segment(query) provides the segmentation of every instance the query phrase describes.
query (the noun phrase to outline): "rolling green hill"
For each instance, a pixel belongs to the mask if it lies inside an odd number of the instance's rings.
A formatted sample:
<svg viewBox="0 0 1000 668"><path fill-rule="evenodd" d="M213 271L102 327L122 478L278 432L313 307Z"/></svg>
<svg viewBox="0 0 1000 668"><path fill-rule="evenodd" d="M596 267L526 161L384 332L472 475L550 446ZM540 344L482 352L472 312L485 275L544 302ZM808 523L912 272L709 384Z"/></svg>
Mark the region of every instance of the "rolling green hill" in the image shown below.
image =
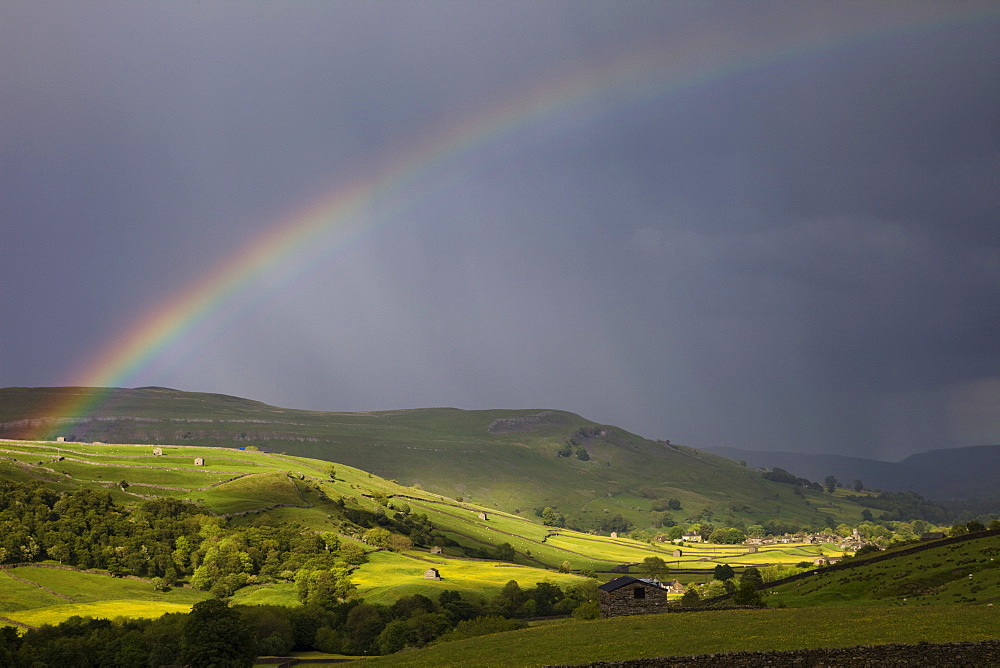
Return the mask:
<svg viewBox="0 0 1000 668"><path fill-rule="evenodd" d="M881 559L873 561L859 557L858 566L842 569L819 569L815 575L769 588L768 605L782 604L791 607L861 605L892 605L919 606L949 604L990 605L1000 600L1000 534L985 534L970 540L936 542L912 554L913 546L880 553ZM895 552L904 552L897 557L890 556Z"/></svg>
<svg viewBox="0 0 1000 668"><path fill-rule="evenodd" d="M321 412L284 409L237 397L154 388L104 390L97 388L8 388L0 390L0 437L17 438L43 427L71 441L145 444L178 443L209 446L254 446L265 450L343 463L407 485L527 517L551 506L565 516L569 525L594 530L618 514L638 528L685 521L752 524L775 519L799 526L859 521L862 509L846 497L807 491L797 494L794 487L761 479L760 475L730 460L679 445L645 439L613 426L596 424L572 413L540 409L471 411L443 408L356 413ZM50 407L87 402L100 406L86 416L63 414ZM672 498L681 502L681 510L665 512L653 510Z"/></svg>
<svg viewBox="0 0 1000 668"><path fill-rule="evenodd" d="M419 593L435 599L446 589L474 596L491 596L512 579L527 587L541 581L564 585L585 580L577 572L594 571L606 580L620 564L636 564L653 555L665 560L681 582L708 581L716 564L790 564L824 555L840 554L834 546L791 544L749 555L744 545L685 545L681 558L674 555L673 545L591 535L567 529L545 526L538 521L406 486L342 464L333 467L323 461L256 451L192 446L62 443L0 440L0 481L35 482L54 492L84 492L100 490L119 506L106 512L130 518L130 524L145 525L151 517L142 504L156 500L179 501L198 516L193 520L203 527L221 526L252 531L289 527L302 535L331 533L370 552L366 561L351 570L350 579L364 598L389 603L402 596ZM0 615L21 624L63 619L76 614L110 614L120 600L130 597L147 601L120 611L138 616L183 609L208 594L186 590L160 596L148 581L143 585L95 573L27 567L5 572L10 597L0 600ZM0 567L40 559L61 559L75 553L73 536L63 538L14 532L0 535ZM287 576L263 578L236 592L236 602L298 605L295 583ZM385 525L400 538L405 533L411 541L392 551L379 551L358 541L368 529ZM432 566L441 570L442 581L424 580L423 571ZM49 553L25 551L32 543L43 546ZM19 581L10 577L15 571L25 574ZM431 545L443 546L441 553L432 553Z"/></svg>

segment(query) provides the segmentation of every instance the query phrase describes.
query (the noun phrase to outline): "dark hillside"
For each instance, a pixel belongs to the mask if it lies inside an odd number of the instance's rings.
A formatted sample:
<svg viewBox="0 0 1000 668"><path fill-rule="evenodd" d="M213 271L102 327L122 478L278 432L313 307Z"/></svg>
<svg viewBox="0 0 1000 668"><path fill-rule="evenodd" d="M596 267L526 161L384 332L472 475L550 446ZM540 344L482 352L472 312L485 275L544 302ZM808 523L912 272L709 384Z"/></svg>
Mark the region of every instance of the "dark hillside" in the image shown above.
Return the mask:
<svg viewBox="0 0 1000 668"><path fill-rule="evenodd" d="M832 474L845 486L853 486L855 480L860 479L866 488L890 491L913 491L925 497L938 500L1000 499L1000 469L996 464L1000 459L1000 446L976 446L960 448L933 450L912 455L898 462L890 462L830 454L797 453L777 451L751 451L732 448L710 448L709 452L738 461L746 461L750 466L771 468L779 467L805 478L820 481Z"/></svg>

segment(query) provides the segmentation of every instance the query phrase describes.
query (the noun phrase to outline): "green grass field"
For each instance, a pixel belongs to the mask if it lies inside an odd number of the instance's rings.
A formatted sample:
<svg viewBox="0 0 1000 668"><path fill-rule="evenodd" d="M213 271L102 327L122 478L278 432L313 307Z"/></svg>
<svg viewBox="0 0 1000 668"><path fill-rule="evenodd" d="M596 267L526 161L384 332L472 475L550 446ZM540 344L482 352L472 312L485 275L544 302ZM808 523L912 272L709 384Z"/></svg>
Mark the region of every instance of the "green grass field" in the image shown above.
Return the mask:
<svg viewBox="0 0 1000 668"><path fill-rule="evenodd" d="M467 596L490 598L509 581L515 580L523 587L531 587L542 581L563 586L584 580L580 576L501 562L458 559L437 555L398 554L391 552L379 552L369 555L369 561L352 574L352 580L358 588L359 595L371 602L390 603L401 596L420 593L435 600L443 590L456 590ZM438 568L442 579L438 581L423 579L424 572L430 568Z"/></svg>
<svg viewBox="0 0 1000 668"><path fill-rule="evenodd" d="M984 604L1000 600L1000 536L988 536L972 541L936 547L911 555L840 571L820 569L815 576L769 589L768 603L774 605L780 601L790 607L856 605L860 603L910 606L952 604Z"/></svg>
<svg viewBox="0 0 1000 668"><path fill-rule="evenodd" d="M762 651L847 646L863 644L974 641L997 638L1000 627L1000 610L983 606L937 606L897 608L853 606L849 607L725 611L696 613L647 615L581 622L571 621L449 643L369 660L365 665L380 666L483 668L585 663L738 651Z"/></svg>
<svg viewBox="0 0 1000 668"><path fill-rule="evenodd" d="M69 570L26 566L0 572L0 615L27 624L36 626L44 623L55 624L73 615L103 617L154 617L169 612L187 612L194 603L209 597L207 592L186 588L174 588L166 592L156 592L148 582ZM73 599L69 601L44 591L43 587ZM36 586L13 579L11 574L40 586Z"/></svg>
<svg viewBox="0 0 1000 668"><path fill-rule="evenodd" d="M126 599L110 599L92 603L56 605L5 615L10 618L31 626L40 626L44 624L58 624L73 616L113 619L120 618L154 618L169 613L185 613L190 611L192 604L173 603L160 601L149 601Z"/></svg>

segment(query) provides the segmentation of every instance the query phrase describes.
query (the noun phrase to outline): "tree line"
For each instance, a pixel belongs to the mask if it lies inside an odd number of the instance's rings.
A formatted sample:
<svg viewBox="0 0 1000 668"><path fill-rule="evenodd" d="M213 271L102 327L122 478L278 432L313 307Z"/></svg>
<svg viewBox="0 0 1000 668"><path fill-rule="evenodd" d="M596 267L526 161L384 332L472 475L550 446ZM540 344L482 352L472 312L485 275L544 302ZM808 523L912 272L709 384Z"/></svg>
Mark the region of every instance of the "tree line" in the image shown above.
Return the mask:
<svg viewBox="0 0 1000 668"><path fill-rule="evenodd" d="M12 627L0 628L0 666L72 665L82 668L178 665L193 666L250 666L258 656L284 656L294 651L317 651L361 656L393 653L403 649L527 627L524 617L571 613L580 618L598 617L596 581L589 580L563 588L543 581L528 589L511 580L492 598L467 597L456 591L444 590L436 601L419 594L402 597L392 605L372 604L358 598L306 604L300 607L228 605L224 600L211 599L197 603L189 614L171 613L156 619L97 619L73 617L55 626L47 625L18 635Z"/></svg>

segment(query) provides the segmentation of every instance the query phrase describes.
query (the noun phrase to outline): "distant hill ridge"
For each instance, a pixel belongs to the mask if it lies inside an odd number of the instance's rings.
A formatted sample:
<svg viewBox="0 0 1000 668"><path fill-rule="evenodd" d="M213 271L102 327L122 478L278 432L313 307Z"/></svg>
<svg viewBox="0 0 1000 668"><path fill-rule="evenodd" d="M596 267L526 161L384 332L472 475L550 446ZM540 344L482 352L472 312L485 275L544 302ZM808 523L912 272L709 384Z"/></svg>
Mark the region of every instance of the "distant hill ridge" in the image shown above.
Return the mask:
<svg viewBox="0 0 1000 668"><path fill-rule="evenodd" d="M845 486L853 486L855 480L861 479L866 488L893 491L913 491L930 499L941 500L998 499L1000 495L1000 444L946 449L932 450L911 455L898 462L892 462L830 454L816 454L775 451L753 451L722 447L708 448L709 452L738 461L745 461L749 466L771 468L778 467L805 478L820 481L832 474Z"/></svg>

